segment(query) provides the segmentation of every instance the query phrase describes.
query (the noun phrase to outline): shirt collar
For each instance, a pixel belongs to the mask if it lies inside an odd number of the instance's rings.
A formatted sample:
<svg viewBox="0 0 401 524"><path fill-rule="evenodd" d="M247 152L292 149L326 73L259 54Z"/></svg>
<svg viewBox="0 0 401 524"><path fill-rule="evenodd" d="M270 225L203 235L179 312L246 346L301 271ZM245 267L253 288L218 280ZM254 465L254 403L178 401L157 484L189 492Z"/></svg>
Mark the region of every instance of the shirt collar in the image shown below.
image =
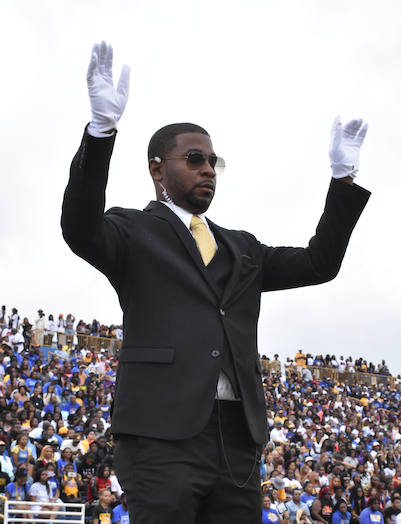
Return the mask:
<svg viewBox="0 0 401 524"><path fill-rule="evenodd" d="M184 223L188 230L190 230L190 225L193 214L186 210L174 204L164 201L159 201L164 204L172 210L180 220ZM205 224L209 231L210 231L210 229L204 214L202 213L203 214L199 214L195 215L198 216Z"/></svg>

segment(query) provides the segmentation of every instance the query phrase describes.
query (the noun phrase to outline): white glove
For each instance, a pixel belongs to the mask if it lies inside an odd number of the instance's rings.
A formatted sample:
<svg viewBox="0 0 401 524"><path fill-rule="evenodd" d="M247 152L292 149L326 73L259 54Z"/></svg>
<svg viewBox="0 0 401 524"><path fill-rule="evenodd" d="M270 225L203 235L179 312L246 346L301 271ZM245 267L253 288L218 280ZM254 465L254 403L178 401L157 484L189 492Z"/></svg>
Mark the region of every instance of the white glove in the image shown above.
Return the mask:
<svg viewBox="0 0 401 524"><path fill-rule="evenodd" d="M329 153L333 174L333 178L337 179L349 176L355 178L359 168L359 162L360 148L364 140L368 127L366 123L362 128L362 119L352 120L346 124L343 129L341 122L341 117L337 116L334 121L331 133L331 139Z"/></svg>
<svg viewBox="0 0 401 524"><path fill-rule="evenodd" d="M130 69L128 65L123 66L117 89L114 88L112 73L113 51L112 46L103 41L99 44L94 44L87 74L87 79L88 91L91 104L92 118L88 131L92 136L99 137L105 137L103 133L115 129L122 115L128 100Z"/></svg>

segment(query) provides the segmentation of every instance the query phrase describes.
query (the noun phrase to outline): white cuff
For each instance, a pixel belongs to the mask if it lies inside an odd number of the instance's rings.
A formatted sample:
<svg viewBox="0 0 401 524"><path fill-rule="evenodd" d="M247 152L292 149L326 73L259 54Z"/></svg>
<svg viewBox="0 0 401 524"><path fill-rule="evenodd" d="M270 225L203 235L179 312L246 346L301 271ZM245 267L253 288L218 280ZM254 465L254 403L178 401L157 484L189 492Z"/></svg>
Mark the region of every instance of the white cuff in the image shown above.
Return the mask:
<svg viewBox="0 0 401 524"><path fill-rule="evenodd" d="M97 131L93 122L90 122L90 123L87 129L88 134L94 137L99 138L105 138L113 136L115 134L115 130L111 130L113 131L110 133L106 133Z"/></svg>

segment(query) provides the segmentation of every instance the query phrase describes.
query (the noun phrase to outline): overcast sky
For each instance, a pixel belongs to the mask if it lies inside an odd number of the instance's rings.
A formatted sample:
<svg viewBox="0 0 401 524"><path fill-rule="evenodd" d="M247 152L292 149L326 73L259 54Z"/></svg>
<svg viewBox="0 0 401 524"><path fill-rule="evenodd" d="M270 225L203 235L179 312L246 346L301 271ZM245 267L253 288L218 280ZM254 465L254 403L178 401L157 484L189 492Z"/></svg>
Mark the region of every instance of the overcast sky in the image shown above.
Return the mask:
<svg viewBox="0 0 401 524"><path fill-rule="evenodd" d="M63 192L68 180L70 164L90 116L85 77L93 43L104 39L114 46L116 80L124 63L132 67L129 103L121 121L110 172L106 206L144 208L155 195L147 167L147 146L150 136L163 125L187 120L205 127L211 135L216 153L226 160L226 170L218 180L217 195L206 216L223 227L247 230L268 245L306 246L320 218L331 174L328 156L329 137L333 118L340 113L344 122L361 116L369 125L356 182L374 193L354 232L338 278L321 286L264 294L259 326L259 353L293 357L299 347L312 354L363 357L375 364L385 358L394 374L401 373L400 350L400 230L401 70L401 3L394 1L350 0L246 0L170 0L74 0L17 0L0 4L2 50L1 201L2 250L0 302L33 322L40 307L48 314L71 313L89 323L94 318L106 324L123 322L118 300L107 279L71 252L61 236L60 217Z"/></svg>

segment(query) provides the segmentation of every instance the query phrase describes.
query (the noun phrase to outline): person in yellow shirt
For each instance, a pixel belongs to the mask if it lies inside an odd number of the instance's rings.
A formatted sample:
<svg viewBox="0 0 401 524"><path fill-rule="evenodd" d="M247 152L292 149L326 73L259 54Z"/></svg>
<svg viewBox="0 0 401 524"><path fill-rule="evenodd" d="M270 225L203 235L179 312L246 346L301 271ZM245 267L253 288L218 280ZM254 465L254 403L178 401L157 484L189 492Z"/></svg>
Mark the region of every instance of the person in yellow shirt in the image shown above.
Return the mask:
<svg viewBox="0 0 401 524"><path fill-rule="evenodd" d="M73 343L72 339L67 339L67 343L66 345L62 347L62 351L69 353L73 350Z"/></svg>
<svg viewBox="0 0 401 524"><path fill-rule="evenodd" d="M304 365L305 367L307 360L307 358L306 356L300 348L295 356L295 359L298 373L299 372L301 372Z"/></svg>
<svg viewBox="0 0 401 524"><path fill-rule="evenodd" d="M85 439L81 441L81 444L84 449L85 454L86 454L92 441L96 440L96 433L94 429L93 428L89 428L85 431L86 437Z"/></svg>
<svg viewBox="0 0 401 524"><path fill-rule="evenodd" d="M79 372L78 376L80 381L80 384L81 386L85 384L85 380L86 380L88 376L85 370L86 370L86 365L82 363L80 363L79 366Z"/></svg>
<svg viewBox="0 0 401 524"><path fill-rule="evenodd" d="M79 488L83 486L82 477L78 473L74 471L74 465L71 463L67 463L64 467L64 473L61 479L62 492L60 496L63 501L67 503L74 503L82 501L82 497L79 496Z"/></svg>

